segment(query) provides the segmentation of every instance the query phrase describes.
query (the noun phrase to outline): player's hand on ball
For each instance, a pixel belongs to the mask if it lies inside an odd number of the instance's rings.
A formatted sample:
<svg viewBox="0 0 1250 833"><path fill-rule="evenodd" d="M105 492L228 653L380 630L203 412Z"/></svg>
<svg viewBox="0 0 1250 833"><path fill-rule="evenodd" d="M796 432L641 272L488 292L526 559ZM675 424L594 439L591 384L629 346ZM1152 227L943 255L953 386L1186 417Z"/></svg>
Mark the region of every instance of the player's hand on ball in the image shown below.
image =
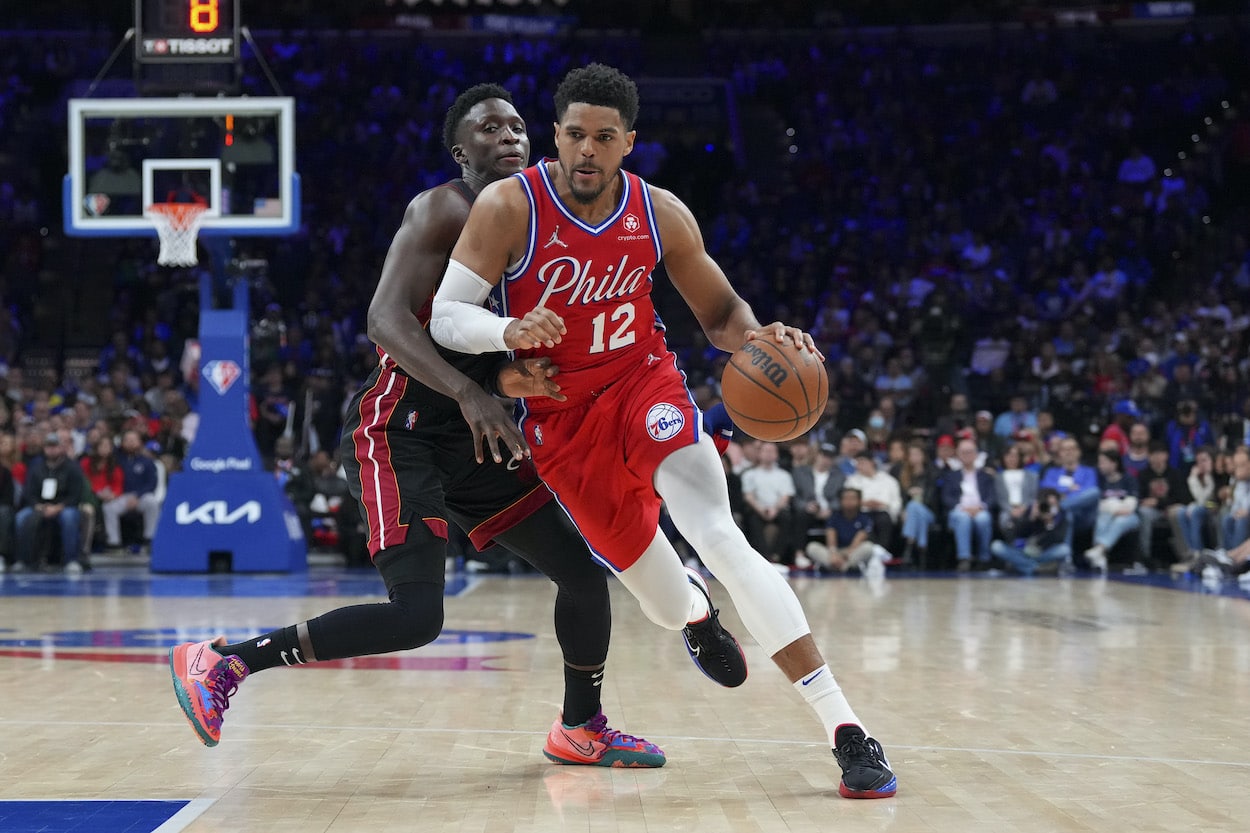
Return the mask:
<svg viewBox="0 0 1250 833"><path fill-rule="evenodd" d="M563 320L559 315L544 307L539 307L527 312L524 317L508 323L504 333L504 340L508 349L530 349L542 346L553 347L561 341L566 329Z"/></svg>
<svg viewBox="0 0 1250 833"><path fill-rule="evenodd" d="M774 322L755 330L747 330L746 337L747 342L760 338L770 339L781 345L790 344L797 349L805 349L817 355L823 362L825 357L816 347L811 335L796 327L788 326L781 322Z"/></svg>
<svg viewBox="0 0 1250 833"><path fill-rule="evenodd" d="M496 388L502 395L513 398L534 397L547 397L557 401L565 401L566 397L560 393L561 387L553 378L560 372L558 366L553 365L549 356L516 360L503 365L500 369L496 381Z"/></svg>

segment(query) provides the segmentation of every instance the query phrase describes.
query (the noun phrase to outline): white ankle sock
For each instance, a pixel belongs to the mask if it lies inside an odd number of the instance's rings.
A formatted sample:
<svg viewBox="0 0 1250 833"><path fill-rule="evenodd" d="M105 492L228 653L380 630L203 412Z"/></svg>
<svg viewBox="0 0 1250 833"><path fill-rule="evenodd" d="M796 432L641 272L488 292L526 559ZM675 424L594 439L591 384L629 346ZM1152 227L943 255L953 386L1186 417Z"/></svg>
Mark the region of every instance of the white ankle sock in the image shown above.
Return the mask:
<svg viewBox="0 0 1250 833"><path fill-rule="evenodd" d="M841 725L848 724L863 725L849 704L844 694L826 664L810 672L792 684L814 710L825 727L831 748L833 749L836 729Z"/></svg>
<svg viewBox="0 0 1250 833"><path fill-rule="evenodd" d="M687 621L690 623L696 623L706 620L710 615L711 611L705 596L692 586L691 589L692 597L690 610Z"/></svg>
<svg viewBox="0 0 1250 833"><path fill-rule="evenodd" d="M693 569L687 568L689 576L691 600L687 622L694 623L706 620L711 614L708 598L695 583L696 577ZM702 580L700 575L697 579Z"/></svg>

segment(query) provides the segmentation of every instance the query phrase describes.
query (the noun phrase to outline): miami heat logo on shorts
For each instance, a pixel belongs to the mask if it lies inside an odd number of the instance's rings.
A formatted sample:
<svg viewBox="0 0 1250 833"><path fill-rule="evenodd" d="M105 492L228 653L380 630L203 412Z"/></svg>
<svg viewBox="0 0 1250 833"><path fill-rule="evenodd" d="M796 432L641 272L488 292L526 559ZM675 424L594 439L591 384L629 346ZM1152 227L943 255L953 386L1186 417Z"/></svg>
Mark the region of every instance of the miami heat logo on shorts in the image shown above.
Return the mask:
<svg viewBox="0 0 1250 833"><path fill-rule="evenodd" d="M658 442L666 441L679 434L685 425L685 417L681 410L669 403L661 402L653 405L649 410L646 416L646 427L650 437Z"/></svg>

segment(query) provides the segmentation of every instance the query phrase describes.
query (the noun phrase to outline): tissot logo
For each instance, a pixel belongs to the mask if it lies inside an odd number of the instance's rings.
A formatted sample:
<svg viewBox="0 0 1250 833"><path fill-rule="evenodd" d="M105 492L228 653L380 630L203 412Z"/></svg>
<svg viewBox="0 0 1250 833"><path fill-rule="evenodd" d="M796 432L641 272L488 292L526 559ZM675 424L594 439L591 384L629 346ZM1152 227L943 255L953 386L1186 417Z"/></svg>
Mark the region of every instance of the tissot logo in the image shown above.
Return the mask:
<svg viewBox="0 0 1250 833"><path fill-rule="evenodd" d="M251 524L257 523L261 516L261 504L256 501L248 501L235 508L231 509L226 501L207 501L195 507L185 501L175 506L175 522L180 525L202 524L207 525L231 525L241 521Z"/></svg>
<svg viewBox="0 0 1250 833"><path fill-rule="evenodd" d="M229 38L203 38L167 39L156 38L152 39L144 39L142 43L144 55L231 55L234 50L234 41Z"/></svg>

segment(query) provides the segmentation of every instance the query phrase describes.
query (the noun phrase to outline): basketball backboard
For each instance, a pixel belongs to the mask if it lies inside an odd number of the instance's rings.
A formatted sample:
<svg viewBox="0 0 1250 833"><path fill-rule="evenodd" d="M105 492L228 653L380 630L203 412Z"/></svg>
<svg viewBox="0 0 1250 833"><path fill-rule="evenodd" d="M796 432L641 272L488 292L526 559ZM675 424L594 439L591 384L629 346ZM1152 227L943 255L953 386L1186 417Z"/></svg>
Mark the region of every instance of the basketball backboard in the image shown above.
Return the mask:
<svg viewBox="0 0 1250 833"><path fill-rule="evenodd" d="M76 236L128 236L155 235L154 223L143 213L152 203L197 202L207 207L199 234L205 236L283 235L296 232L300 223L300 187L294 168L294 100L287 97L220 97L210 98L74 99L69 101L69 171L63 182L65 233Z"/></svg>

